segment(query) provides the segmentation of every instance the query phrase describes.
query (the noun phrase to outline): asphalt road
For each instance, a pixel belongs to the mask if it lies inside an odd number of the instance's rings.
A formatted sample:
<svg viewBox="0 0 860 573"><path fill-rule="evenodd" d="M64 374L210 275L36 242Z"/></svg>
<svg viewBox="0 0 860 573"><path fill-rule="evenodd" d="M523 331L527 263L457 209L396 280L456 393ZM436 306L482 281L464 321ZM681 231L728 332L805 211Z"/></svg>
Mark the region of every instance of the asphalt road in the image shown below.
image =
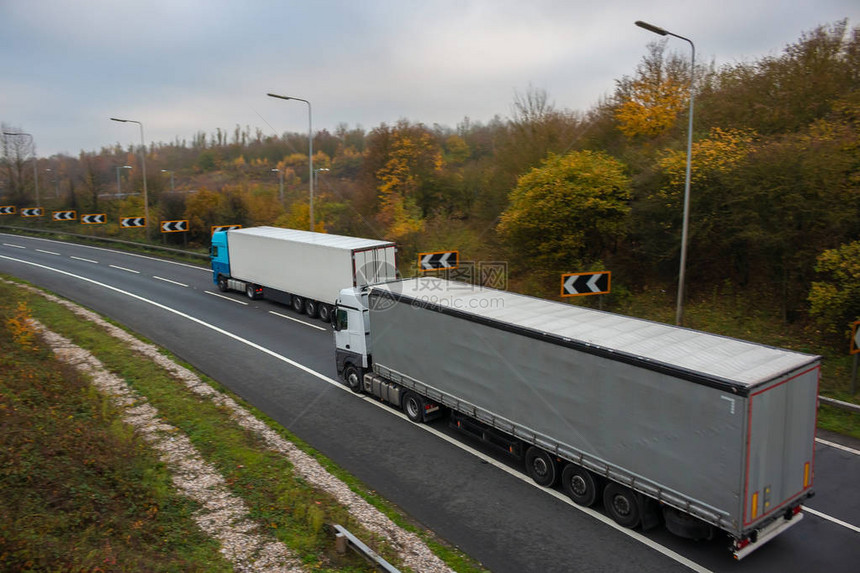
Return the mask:
<svg viewBox="0 0 860 573"><path fill-rule="evenodd" d="M238 293L222 295L212 283L208 269L110 250L0 233L0 272L20 277L107 316L153 342L168 349L248 401L401 508L415 520L496 572L607 571L802 571L855 572L860 564L860 446L836 447L819 441L816 446L814 496L802 522L738 563L731 558L723 535L707 543L679 539L661 528L642 533L619 528L600 511L581 510L559 492L537 487L511 464L452 434L443 421L417 426L391 408L351 393L335 380L333 335L327 326L269 301L251 301Z"/></svg>

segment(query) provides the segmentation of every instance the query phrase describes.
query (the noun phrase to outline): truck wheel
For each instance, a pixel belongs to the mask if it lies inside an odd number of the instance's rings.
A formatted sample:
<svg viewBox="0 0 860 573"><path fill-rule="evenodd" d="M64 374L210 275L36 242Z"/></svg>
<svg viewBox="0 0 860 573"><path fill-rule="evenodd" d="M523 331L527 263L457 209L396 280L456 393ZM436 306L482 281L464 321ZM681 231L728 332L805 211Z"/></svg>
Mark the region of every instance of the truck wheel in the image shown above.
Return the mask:
<svg viewBox="0 0 860 573"><path fill-rule="evenodd" d="M227 278L222 275L220 275L219 274L217 283L218 289L222 292L227 292L228 290L228 285Z"/></svg>
<svg viewBox="0 0 860 573"><path fill-rule="evenodd" d="M331 318L332 310L331 306L323 303L320 303L318 311L318 315L320 320L325 323L331 323Z"/></svg>
<svg viewBox="0 0 860 573"><path fill-rule="evenodd" d="M362 369L350 364L345 369L343 373L343 378L348 388L355 393L361 393L362 389L362 382L363 376Z"/></svg>
<svg viewBox="0 0 860 573"><path fill-rule="evenodd" d="M575 464L568 464L564 469L562 476L562 483L565 491L572 500L579 505L590 507L596 502L598 493L597 481L593 473L586 469Z"/></svg>
<svg viewBox="0 0 860 573"><path fill-rule="evenodd" d="M663 514L666 527L671 533L684 538L696 540L711 540L714 536L714 528L709 524L695 517L669 506L663 506Z"/></svg>
<svg viewBox="0 0 860 573"><path fill-rule="evenodd" d="M402 399L402 408L407 417L414 423L420 423L424 421L425 400L421 396L412 392L407 392Z"/></svg>
<svg viewBox="0 0 860 573"><path fill-rule="evenodd" d="M305 300L299 296L293 295L291 300L291 304L292 308L296 313L300 314L304 313L305 309Z"/></svg>
<svg viewBox="0 0 860 573"><path fill-rule="evenodd" d="M252 284L247 282L245 292L247 297L252 300L256 300L257 299L257 295L255 287L256 286Z"/></svg>
<svg viewBox="0 0 860 573"><path fill-rule="evenodd" d="M640 523L641 515L637 495L630 489L622 485L615 483L609 483L604 491L604 506L608 514L615 522L624 527L630 528L634 528Z"/></svg>
<svg viewBox="0 0 860 573"><path fill-rule="evenodd" d="M314 318L317 316L319 309L319 303L316 301L308 299L305 303L305 311L306 315L310 318Z"/></svg>
<svg viewBox="0 0 860 573"><path fill-rule="evenodd" d="M551 455L536 446L532 446L527 450L525 461L527 473L533 480L536 484L546 487L550 487L555 483L557 476L557 467L555 462Z"/></svg>

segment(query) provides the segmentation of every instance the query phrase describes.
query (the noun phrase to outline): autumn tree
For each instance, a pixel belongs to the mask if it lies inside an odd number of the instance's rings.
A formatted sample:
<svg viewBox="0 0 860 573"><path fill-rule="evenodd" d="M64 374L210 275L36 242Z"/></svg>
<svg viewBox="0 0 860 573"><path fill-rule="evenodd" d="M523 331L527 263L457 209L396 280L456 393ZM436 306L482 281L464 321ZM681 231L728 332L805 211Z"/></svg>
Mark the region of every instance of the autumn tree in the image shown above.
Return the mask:
<svg viewBox="0 0 860 573"><path fill-rule="evenodd" d="M508 176L511 186L516 183L516 178L537 166L550 154L563 155L575 148L578 141L586 129L581 116L573 112L558 110L550 100L547 91L530 86L525 92L515 92L511 117L501 134L496 153L496 162Z"/></svg>
<svg viewBox="0 0 860 573"><path fill-rule="evenodd" d="M443 197L439 185L439 178L443 165L442 148L428 129L421 124L412 124L401 120L394 128L384 125L371 132L365 156L365 172L369 175L368 179L377 191L376 219L380 226L387 230L386 236L393 240L401 240L423 229L424 218L442 203Z"/></svg>
<svg viewBox="0 0 860 573"><path fill-rule="evenodd" d="M697 107L696 116L706 125L753 129L765 135L792 132L801 129L832 111L832 104L846 94L857 89L860 81L860 27L849 28L846 19L828 26L819 26L810 32L804 33L798 41L787 46L782 53L747 62L728 65L707 76L696 98L702 104Z"/></svg>
<svg viewBox="0 0 860 573"><path fill-rule="evenodd" d="M820 253L815 266L819 280L813 282L809 293L810 313L824 333L838 337L856 320L860 320L860 241L854 241Z"/></svg>
<svg viewBox="0 0 860 573"><path fill-rule="evenodd" d="M614 113L620 131L629 138L641 137L652 138L662 135L675 126L679 115L685 110L689 101L690 89L690 68L678 55L665 55L666 40L649 44L649 53L639 65L633 77L625 77L617 82L615 94L616 107Z"/></svg>
<svg viewBox="0 0 860 573"><path fill-rule="evenodd" d="M561 156L552 154L542 164L521 177L511 194L509 207L502 215L497 230L512 250L519 270L544 269L562 272L582 269L597 260L614 247L625 231L625 221L628 215L631 182L620 162L600 152L582 151Z"/></svg>

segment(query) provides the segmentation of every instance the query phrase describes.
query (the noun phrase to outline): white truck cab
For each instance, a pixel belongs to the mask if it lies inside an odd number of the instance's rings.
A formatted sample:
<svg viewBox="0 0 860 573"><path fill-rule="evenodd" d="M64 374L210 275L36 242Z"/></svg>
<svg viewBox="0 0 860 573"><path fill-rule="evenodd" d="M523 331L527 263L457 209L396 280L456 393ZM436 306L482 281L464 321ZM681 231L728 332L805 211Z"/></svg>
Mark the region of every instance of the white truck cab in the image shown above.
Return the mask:
<svg viewBox="0 0 860 573"><path fill-rule="evenodd" d="M370 367L369 326L369 316L367 304L367 287L355 287L341 290L337 300L335 320L336 365L338 373L353 391L360 392L363 377Z"/></svg>

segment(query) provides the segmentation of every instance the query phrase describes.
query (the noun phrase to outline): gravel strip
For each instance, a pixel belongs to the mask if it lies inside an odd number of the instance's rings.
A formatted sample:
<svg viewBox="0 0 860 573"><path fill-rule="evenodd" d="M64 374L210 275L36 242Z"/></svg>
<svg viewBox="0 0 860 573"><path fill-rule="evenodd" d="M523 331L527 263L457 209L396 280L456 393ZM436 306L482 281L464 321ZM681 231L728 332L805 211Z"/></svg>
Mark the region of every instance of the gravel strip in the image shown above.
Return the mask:
<svg viewBox="0 0 860 573"><path fill-rule="evenodd" d="M256 433L268 447L287 457L294 466L296 472L312 485L327 492L337 499L362 526L389 542L398 554L404 565L415 571L423 573L447 573L452 571L417 535L398 526L379 510L349 488L346 484L323 468L316 459L297 448L293 443L285 439L229 397L219 392L201 380L197 375L161 354L155 346L143 342L121 329L107 322L96 314L70 302L36 289L31 290L68 308L77 315L102 327L111 335L123 341L133 350L153 360L194 392L213 401L228 410L233 418L244 428Z"/></svg>
<svg viewBox="0 0 860 573"><path fill-rule="evenodd" d="M236 571L244 572L273 572L296 573L305 571L300 562L284 544L260 532L260 527L248 517L250 511L242 499L232 494L225 485L223 476L198 453L188 438L175 427L165 423L159 418L158 411L142 397L136 394L123 380L107 370L102 363L86 350L75 345L69 340L47 329L39 322L31 319L30 323L54 352L60 361L73 365L76 369L89 377L96 388L111 398L115 405L120 408L123 421L131 426L157 451L173 475L173 483L179 493L199 503L202 508L194 512L194 519L201 529L219 542L223 556L233 563Z"/></svg>

